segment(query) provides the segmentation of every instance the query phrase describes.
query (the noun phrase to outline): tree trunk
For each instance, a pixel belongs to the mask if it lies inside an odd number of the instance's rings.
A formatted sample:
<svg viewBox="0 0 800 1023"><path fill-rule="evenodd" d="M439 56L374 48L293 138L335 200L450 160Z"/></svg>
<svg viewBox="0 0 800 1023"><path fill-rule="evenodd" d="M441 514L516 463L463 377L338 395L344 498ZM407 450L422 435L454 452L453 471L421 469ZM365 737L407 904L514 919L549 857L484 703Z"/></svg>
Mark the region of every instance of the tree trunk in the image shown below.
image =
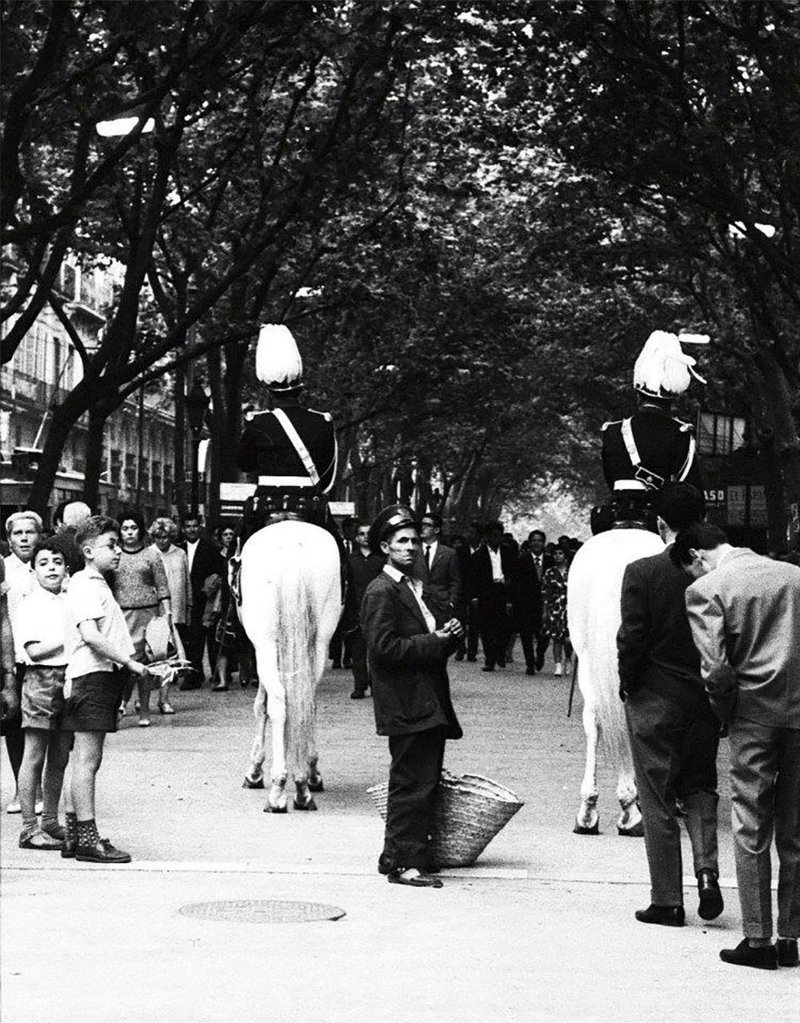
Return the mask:
<svg viewBox="0 0 800 1023"><path fill-rule="evenodd" d="M183 520L187 511L186 466L185 452L186 448L186 430L185 399L186 377L185 366L181 364L175 368L174 385L174 423L173 446L174 478L174 493L169 498L174 502L179 519Z"/></svg>
<svg viewBox="0 0 800 1023"><path fill-rule="evenodd" d="M769 539L770 549L781 550L786 548L787 536L786 524L791 506L800 503L800 440L793 414L791 390L782 366L768 350L757 353L756 360L760 385L759 390L763 396L764 426L772 431L772 441L774 445L773 476L780 476L768 490L773 492L773 503L780 502L780 509L773 508L771 514L768 506L769 523L775 522L773 529L780 530L780 535L773 536L771 529Z"/></svg>
<svg viewBox="0 0 800 1023"><path fill-rule="evenodd" d="M72 430L86 409L86 394L88 387L85 378L65 399L61 404L53 410L42 453L28 500L28 507L44 516L47 508L58 471L64 447Z"/></svg>
<svg viewBox="0 0 800 1023"><path fill-rule="evenodd" d="M99 481L104 468L103 459L103 447L105 428L108 417L114 409L104 404L92 406L89 411L89 424L86 445L85 470L83 493L83 499L94 512L99 512L100 508Z"/></svg>

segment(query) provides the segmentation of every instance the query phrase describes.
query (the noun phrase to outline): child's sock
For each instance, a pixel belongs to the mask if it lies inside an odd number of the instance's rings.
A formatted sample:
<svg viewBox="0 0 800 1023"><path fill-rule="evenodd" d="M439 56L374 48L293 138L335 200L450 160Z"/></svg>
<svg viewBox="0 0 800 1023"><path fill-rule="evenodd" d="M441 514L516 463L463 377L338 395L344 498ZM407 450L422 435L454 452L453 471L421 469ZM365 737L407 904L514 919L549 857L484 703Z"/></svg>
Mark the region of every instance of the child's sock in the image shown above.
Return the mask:
<svg viewBox="0 0 800 1023"><path fill-rule="evenodd" d="M99 840L99 836L94 818L87 821L77 821L78 847L87 846L94 846Z"/></svg>

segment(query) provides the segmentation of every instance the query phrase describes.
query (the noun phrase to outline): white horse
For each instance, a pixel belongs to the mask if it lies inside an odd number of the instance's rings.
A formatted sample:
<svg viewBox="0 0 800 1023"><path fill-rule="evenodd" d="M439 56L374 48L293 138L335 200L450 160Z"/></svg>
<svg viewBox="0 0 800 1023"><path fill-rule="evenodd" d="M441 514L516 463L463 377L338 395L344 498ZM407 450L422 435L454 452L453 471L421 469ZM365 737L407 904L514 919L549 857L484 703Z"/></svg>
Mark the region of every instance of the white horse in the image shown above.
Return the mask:
<svg viewBox="0 0 800 1023"><path fill-rule="evenodd" d="M592 537L576 552L568 577L568 626L571 641L577 656L577 678L584 702L583 723L587 741L585 772L581 788L581 803L573 832L580 834L597 834L599 830L598 795L596 772L598 740L618 771L617 797L622 809L617 823L619 835L638 836L643 834L629 740L619 686L616 639L621 620L620 598L624 569L632 561L662 552L665 546L657 535L644 529L611 529Z"/></svg>
<svg viewBox="0 0 800 1023"><path fill-rule="evenodd" d="M243 787L263 788L266 720L272 719L272 754L271 786L265 811L286 813L287 756L294 769L296 792L293 805L298 810L316 810L312 792L323 791L323 782L317 768L318 757L315 736L315 693L324 669L328 647L341 613L341 588L339 552L334 538L321 527L290 519L261 528L246 541L242 550L240 581L242 600L240 619L255 649L259 685L254 708L257 724L250 765Z"/></svg>

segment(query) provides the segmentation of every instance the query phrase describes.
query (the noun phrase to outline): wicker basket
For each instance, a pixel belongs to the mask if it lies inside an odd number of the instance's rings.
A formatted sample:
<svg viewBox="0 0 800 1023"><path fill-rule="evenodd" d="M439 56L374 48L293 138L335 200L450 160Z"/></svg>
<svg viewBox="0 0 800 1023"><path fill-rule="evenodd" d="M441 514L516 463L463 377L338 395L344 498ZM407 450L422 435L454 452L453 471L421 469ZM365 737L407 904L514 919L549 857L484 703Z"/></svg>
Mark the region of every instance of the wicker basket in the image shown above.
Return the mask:
<svg viewBox="0 0 800 1023"><path fill-rule="evenodd" d="M524 804L515 793L494 781L481 776L468 774L459 777L443 770L434 807L430 848L431 858L438 866L447 867L467 866L472 865L490 842ZM388 793L388 783L382 783L367 790L377 810L385 821Z"/></svg>

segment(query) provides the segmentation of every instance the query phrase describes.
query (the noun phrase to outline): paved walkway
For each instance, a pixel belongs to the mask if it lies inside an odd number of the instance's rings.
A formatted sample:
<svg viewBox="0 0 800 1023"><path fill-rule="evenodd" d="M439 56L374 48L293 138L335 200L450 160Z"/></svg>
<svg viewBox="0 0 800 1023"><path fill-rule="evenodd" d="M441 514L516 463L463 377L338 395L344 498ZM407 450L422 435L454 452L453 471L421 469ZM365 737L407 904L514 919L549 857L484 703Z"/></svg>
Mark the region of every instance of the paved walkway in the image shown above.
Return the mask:
<svg viewBox="0 0 800 1023"><path fill-rule="evenodd" d="M475 664L452 665L453 690L466 738L448 745L446 767L491 776L519 793L527 803L471 869L450 871L442 891L417 891L389 885L374 871L383 828L365 790L387 776L387 743L374 735L371 701L349 701L349 672L329 672L320 687L320 765L327 783L316 813L263 814L265 793L240 788L251 740L251 691L175 694L179 713L144 730L127 718L120 733L109 739L98 791L100 831L135 856L132 865L110 869L17 849L18 819L2 815L1 1015L4 1023L215 1023L270 1020L279 1023L474 1023L546 1021L633 1021L702 1019L787 1022L800 1000L800 974L785 970L774 974L736 969L718 961L718 949L739 942L739 912L733 880L727 784L723 784L720 839L726 911L711 924L698 920L692 878L687 878L687 927L675 930L642 926L632 912L649 901L643 842L616 837L613 777L602 771L601 835L592 839L571 834L583 765L581 715L565 718L569 683L546 674L529 680L518 662L507 671L485 674ZM334 906L347 914L336 922L264 923L258 903L282 901ZM190 905L227 901L241 904L233 921L185 915ZM3 805L11 795L7 769L2 780Z"/></svg>

